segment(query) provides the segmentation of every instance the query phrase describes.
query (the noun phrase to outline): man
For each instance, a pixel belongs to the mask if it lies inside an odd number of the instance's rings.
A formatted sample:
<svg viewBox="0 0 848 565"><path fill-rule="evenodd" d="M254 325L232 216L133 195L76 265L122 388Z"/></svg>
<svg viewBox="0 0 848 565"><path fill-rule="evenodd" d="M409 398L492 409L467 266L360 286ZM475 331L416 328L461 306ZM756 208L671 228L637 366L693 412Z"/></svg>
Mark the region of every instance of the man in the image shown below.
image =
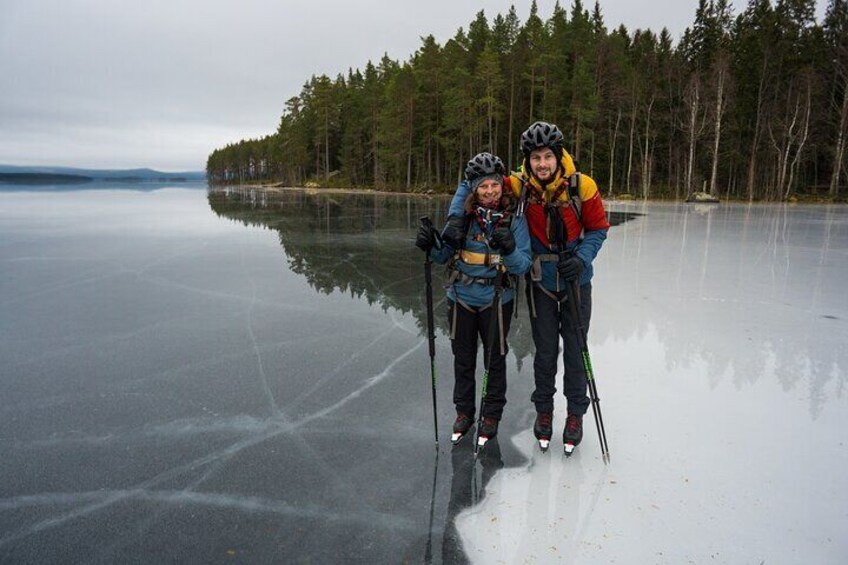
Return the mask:
<svg viewBox="0 0 848 565"><path fill-rule="evenodd" d="M579 311L586 332L591 318L593 261L606 238L609 227L598 187L592 178L577 172L572 158L563 148L563 135L557 126L544 122L534 122L521 136L520 143L524 158L521 173L510 177L510 186L519 198L518 214L525 214L530 232L534 266L528 278L527 294L530 307L532 332L535 346L534 369L535 389L531 397L537 412L534 433L542 450L547 451L552 434L558 348L562 338L564 367L563 392L567 400L567 416L563 434L564 450L568 456L582 440L582 419L590 404L587 394L587 381L577 334L578 320L574 320L567 303L567 285L577 282ZM461 203L466 197L467 187L460 186L451 204L450 216L461 213Z"/></svg>

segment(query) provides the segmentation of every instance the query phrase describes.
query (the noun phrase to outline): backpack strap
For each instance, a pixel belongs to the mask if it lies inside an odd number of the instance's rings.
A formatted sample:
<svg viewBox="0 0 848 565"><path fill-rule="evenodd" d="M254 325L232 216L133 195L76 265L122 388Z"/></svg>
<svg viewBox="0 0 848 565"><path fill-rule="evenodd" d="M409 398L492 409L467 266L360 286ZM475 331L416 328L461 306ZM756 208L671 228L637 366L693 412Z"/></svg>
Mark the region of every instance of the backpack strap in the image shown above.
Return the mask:
<svg viewBox="0 0 848 565"><path fill-rule="evenodd" d="M576 172L568 178L568 191L570 203L571 206L581 227L581 231L578 239L581 241L584 239L584 231L582 220L582 200L580 194L582 176L580 172Z"/></svg>

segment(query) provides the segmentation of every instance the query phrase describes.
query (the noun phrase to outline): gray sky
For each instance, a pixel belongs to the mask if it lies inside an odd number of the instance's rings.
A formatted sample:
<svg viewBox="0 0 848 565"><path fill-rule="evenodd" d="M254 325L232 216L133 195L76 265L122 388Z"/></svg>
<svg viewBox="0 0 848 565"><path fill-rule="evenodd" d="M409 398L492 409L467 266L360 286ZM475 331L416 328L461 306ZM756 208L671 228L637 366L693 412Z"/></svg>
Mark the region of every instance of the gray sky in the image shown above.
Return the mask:
<svg viewBox="0 0 848 565"><path fill-rule="evenodd" d="M432 33L441 45L483 9L490 20L514 3L521 21L527 18L530 2L503 0L286 1L260 0L0 0L0 164L57 165L99 168L128 168L146 166L162 170L202 170L209 152L229 142L274 132L285 100L297 94L312 74L334 75L379 59L386 51L392 59L406 60L420 45L420 37ZM601 8L608 29L623 23L630 29L668 27L676 40L693 20L698 0L601 0ZM556 0L538 0L539 15L548 19ZM571 0L560 2L570 10ZM593 1L583 0L590 9Z"/></svg>

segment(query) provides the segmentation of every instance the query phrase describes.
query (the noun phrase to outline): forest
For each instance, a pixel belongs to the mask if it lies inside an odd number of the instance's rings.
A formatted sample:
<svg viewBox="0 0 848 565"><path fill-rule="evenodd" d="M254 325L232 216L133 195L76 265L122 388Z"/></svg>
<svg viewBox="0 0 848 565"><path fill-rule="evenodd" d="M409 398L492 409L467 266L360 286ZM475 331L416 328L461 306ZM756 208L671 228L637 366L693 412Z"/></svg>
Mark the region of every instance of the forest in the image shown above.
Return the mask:
<svg viewBox="0 0 848 565"><path fill-rule="evenodd" d="M514 8L489 20L484 11L441 46L432 36L422 37L419 49L405 62L384 58L334 78L319 74L309 78L298 95L287 100L275 132L260 139L242 140L214 150L207 159L207 178L214 184L274 182L290 186L353 187L394 191L420 192L453 190L469 157L483 150L500 155L512 171L521 165L518 135L535 120L557 123L580 170L596 179L604 195L683 199L701 190L721 199L774 201L810 198L846 200L848 116L848 0L829 0L822 23L815 20L815 0L750 0L737 15L727 0L700 0L693 21L676 44L668 31L607 29L599 1L590 10L577 0L566 11L558 2L547 20L540 16L535 0L526 21L521 22Z"/></svg>

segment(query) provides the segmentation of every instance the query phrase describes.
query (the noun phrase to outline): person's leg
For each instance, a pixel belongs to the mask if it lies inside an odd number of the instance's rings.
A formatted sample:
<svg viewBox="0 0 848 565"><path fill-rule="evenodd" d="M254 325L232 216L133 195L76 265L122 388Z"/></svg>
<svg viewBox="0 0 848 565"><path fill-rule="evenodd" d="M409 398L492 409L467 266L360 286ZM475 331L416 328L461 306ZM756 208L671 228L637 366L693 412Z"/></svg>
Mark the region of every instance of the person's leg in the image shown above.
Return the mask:
<svg viewBox="0 0 848 565"><path fill-rule="evenodd" d="M587 395L587 381L580 344L577 334L578 321L572 318L570 305L563 303L563 322L561 331L563 342L564 378L563 391L567 401L567 413L582 416L588 409L590 401ZM590 283L580 287L579 295L580 313L582 318L584 337L587 337L588 327L591 315L592 289Z"/></svg>
<svg viewBox="0 0 848 565"><path fill-rule="evenodd" d="M449 319L452 320L453 315L457 315L455 336L451 341L451 346L454 357L454 374L455 378L453 399L457 412L466 414L473 419L476 413L475 396L475 376L477 352L477 327L476 314L469 311L462 306L449 301Z"/></svg>
<svg viewBox="0 0 848 565"><path fill-rule="evenodd" d="M487 393L482 416L495 418L500 421L506 401L507 380L506 375L506 355L508 348L506 341L510 326L514 303L510 301L502 306L502 313L504 344L504 351L501 355L499 324L496 328L495 342L488 374ZM489 339L490 323L498 324L498 314L495 308L487 308L478 315L480 335L484 345L484 363L488 363L489 357Z"/></svg>
<svg viewBox="0 0 848 565"><path fill-rule="evenodd" d="M560 335L558 303L534 285L529 285L528 292L533 292L533 299L535 303L536 317L531 317L531 324L533 339L535 347L534 366L535 389L531 396L531 400L535 405L538 413L552 413L554 406L554 396L556 392L556 377Z"/></svg>

